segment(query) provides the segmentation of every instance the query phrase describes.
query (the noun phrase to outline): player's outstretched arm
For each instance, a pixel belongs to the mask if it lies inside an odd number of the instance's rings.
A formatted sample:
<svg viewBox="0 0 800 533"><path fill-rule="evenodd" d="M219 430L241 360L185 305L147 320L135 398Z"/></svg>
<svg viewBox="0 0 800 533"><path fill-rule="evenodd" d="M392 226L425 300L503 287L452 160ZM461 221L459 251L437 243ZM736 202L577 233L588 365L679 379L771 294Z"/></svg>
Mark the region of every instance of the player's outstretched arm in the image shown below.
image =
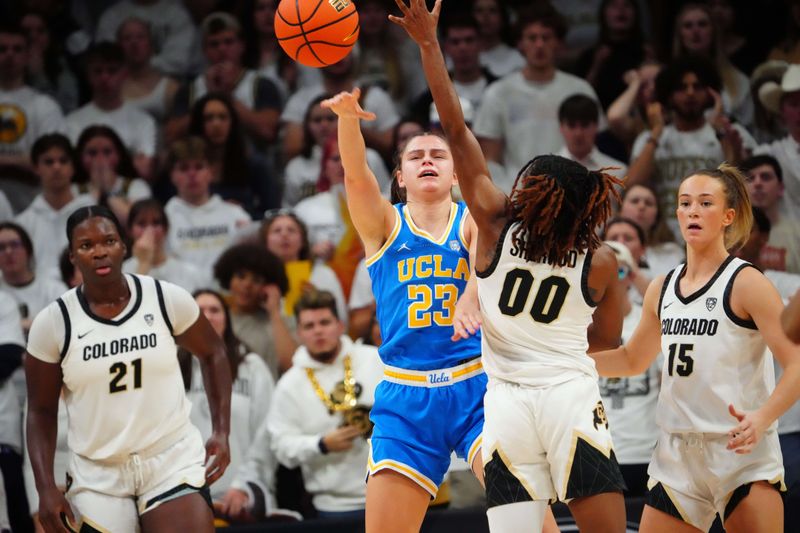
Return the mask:
<svg viewBox="0 0 800 533"><path fill-rule="evenodd" d="M734 281L730 304L734 313L744 318L749 314L773 355L783 369L783 373L774 390L767 400L759 409L749 412L736 411L743 406L729 405L732 425L737 424L729 433L728 449L734 450L738 453L749 453L770 425L800 398L800 346L793 344L783 331L780 324L782 301L779 294L770 281L760 272L753 268L748 268L741 271ZM740 309L747 315L742 315Z"/></svg>
<svg viewBox="0 0 800 533"><path fill-rule="evenodd" d="M458 96L450 79L437 37L437 26L442 0L437 0L432 11L428 11L424 0L409 0L410 4L406 5L405 0L394 0L403 14L402 18L389 15L390 20L403 28L420 48L424 72L428 83L444 130L450 144L454 160L456 173L462 193L471 213L480 227L504 214L506 206L506 196L492 183L489 169L478 141L466 125Z"/></svg>
<svg viewBox="0 0 800 533"><path fill-rule="evenodd" d="M363 110L359 103L360 89L356 88L351 92L342 92L333 97L322 102L322 107L330 109L338 115L338 143L345 175L345 184L348 208L352 221L364 244L367 257L371 256L379 250L392 230L395 222L394 210L391 205L382 195L376 178L367 163L365 142L360 126L360 120L375 120L375 114Z"/></svg>
<svg viewBox="0 0 800 533"><path fill-rule="evenodd" d="M589 343L589 352L612 349L620 346L623 318L622 309L625 296L624 289L619 282L618 275L618 264L614 252L606 245L602 245L591 255L591 267L587 282L589 293L593 300L597 305L593 314L593 321L587 329L587 335Z"/></svg>
<svg viewBox="0 0 800 533"><path fill-rule="evenodd" d="M230 369L223 342L201 312L197 320L184 332L176 337L176 342L199 359L212 420L212 434L206 444L206 478L209 485L222 476L230 461L230 453L228 439L230 428L231 378ZM215 458L208 464L210 456Z"/></svg>
<svg viewBox="0 0 800 533"><path fill-rule="evenodd" d="M60 364L46 362L25 353L24 362L28 394L27 421L27 449L34 474L36 489L39 495L38 517L45 531L67 531L62 524L61 516L62 512L73 527L77 525L71 508L62 493L58 488L54 478L54 461L57 437L58 401L63 382Z"/></svg>
<svg viewBox="0 0 800 533"><path fill-rule="evenodd" d="M650 284L644 299L641 319L631 338L622 346L618 348L589 354L595 361L598 372L601 376L610 377L634 376L643 373L652 363L660 351L661 333L660 320L658 314L658 308L661 290L664 282L664 276L660 276Z"/></svg>
<svg viewBox="0 0 800 533"><path fill-rule="evenodd" d="M798 291L786 307L781 315L781 321L784 331L790 340L795 343L800 344L800 289Z"/></svg>

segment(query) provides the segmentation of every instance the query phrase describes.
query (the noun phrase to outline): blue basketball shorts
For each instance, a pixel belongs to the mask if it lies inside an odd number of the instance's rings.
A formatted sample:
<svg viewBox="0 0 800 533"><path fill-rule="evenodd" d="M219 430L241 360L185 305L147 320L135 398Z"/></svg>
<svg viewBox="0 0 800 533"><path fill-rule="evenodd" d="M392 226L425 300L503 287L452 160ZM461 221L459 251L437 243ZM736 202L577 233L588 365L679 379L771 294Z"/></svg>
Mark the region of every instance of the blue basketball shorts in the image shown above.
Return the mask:
<svg viewBox="0 0 800 533"><path fill-rule="evenodd" d="M386 366L384 379L375 390L375 400L370 417L374 425L370 446L368 476L384 469L390 469L408 477L435 497L449 467L452 450L471 465L481 446L481 436L484 422L483 401L487 380L479 357L452 368L424 371L407 370Z"/></svg>

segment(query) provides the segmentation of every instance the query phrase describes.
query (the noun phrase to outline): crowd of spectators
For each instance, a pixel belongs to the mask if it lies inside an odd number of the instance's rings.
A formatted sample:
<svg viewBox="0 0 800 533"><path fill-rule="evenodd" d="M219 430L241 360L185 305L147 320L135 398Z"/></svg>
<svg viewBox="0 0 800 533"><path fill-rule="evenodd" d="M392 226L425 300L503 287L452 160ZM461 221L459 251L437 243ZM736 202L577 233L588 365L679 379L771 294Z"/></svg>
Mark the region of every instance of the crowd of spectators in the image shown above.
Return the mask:
<svg viewBox="0 0 800 533"><path fill-rule="evenodd" d="M0 463L13 531L32 531L38 501L25 463L22 421L25 387L20 368L26 331L36 313L68 288L80 284L66 254L65 220L76 208L97 203L111 208L128 232L126 271L171 281L191 291L228 348L234 384L230 470L211 490L217 517L231 523L297 517L282 506L309 516L345 516L363 509L369 406L382 371L375 347L381 343L363 250L347 210L334 113L320 105L323 99L360 86L362 106L378 118L363 124L368 163L388 198L392 188L393 153L414 133L440 128L415 45L386 18L397 10L394 0L359 0L361 36L351 55L320 70L296 64L281 50L272 27L278 0L193 1L183 0L32 1L0 4ZM737 253L763 270L786 299L800 288L800 0L666 2L637 0L474 0L444 3L440 39L467 121L479 140L495 181L507 194L531 154L553 153L627 179L617 214L601 230L617 255L620 279L627 288L623 337L635 329L647 283L685 260L675 218L675 189L685 175L729 161L746 171L756 222L749 242ZM656 438L653 412L661 375L657 364L641 376L600 383L619 458L632 496L644 493L647 463ZM788 486L786 531L800 530L800 407L780 419ZM192 419L205 434L210 428L199 369L182 353L185 386L193 404ZM455 491L451 502L481 503ZM64 481L64 461L56 460L57 479ZM298 478L311 498L296 496Z"/></svg>

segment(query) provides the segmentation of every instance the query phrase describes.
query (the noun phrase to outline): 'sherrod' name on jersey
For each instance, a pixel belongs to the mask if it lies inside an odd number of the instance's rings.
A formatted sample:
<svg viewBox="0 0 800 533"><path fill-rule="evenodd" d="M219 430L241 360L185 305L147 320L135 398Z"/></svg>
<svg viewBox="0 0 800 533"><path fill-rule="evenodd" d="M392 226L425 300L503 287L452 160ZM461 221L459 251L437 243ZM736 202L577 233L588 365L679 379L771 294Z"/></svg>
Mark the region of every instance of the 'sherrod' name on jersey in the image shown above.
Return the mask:
<svg viewBox="0 0 800 533"><path fill-rule="evenodd" d="M681 335L712 336L716 334L719 324L718 319L678 318L666 318L661 320L662 335Z"/></svg>
<svg viewBox="0 0 800 533"><path fill-rule="evenodd" d="M120 355L129 352L157 347L157 335L153 333L134 336L88 345L83 348L83 360L87 361L106 357Z"/></svg>

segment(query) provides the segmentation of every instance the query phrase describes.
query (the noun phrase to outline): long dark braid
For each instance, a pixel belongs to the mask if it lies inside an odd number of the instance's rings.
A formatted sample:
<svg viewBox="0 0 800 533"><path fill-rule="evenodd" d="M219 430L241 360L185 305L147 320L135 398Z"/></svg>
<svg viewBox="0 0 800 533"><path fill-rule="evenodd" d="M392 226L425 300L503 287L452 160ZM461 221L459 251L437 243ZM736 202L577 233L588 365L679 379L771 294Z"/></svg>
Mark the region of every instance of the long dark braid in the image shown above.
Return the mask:
<svg viewBox="0 0 800 533"><path fill-rule="evenodd" d="M581 253L592 252L600 246L601 240L595 230L612 215L612 198L619 200L619 194L615 187L623 182L602 170L591 172L577 162L555 155L538 156L527 163L517 175L511 195L509 208L511 217L520 223L512 235L514 245L521 250L526 261L539 262L544 261L553 265L560 264L566 261L571 250Z"/></svg>

